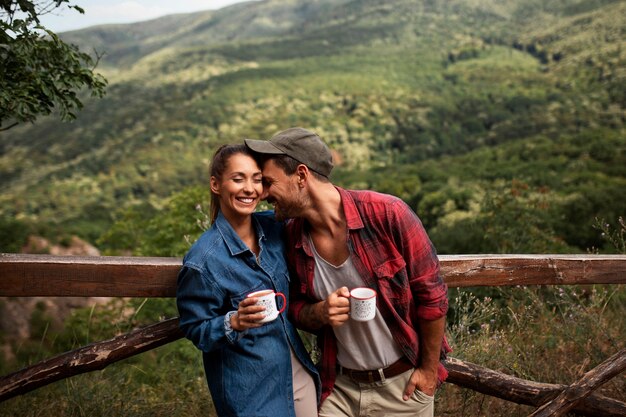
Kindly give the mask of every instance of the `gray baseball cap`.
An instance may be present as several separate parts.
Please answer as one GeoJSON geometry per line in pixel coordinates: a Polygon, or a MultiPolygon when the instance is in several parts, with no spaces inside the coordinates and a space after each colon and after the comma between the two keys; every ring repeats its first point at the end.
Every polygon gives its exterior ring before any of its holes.
{"type": "Polygon", "coordinates": [[[328,147],[317,134],[313,132],[300,127],[294,127],[277,133],[268,141],[264,140],[246,139],[244,141],[246,145],[254,152],[261,154],[272,155],[286,155],[294,159],[320,174],[328,178],[333,168],[332,155],[328,147]]]}

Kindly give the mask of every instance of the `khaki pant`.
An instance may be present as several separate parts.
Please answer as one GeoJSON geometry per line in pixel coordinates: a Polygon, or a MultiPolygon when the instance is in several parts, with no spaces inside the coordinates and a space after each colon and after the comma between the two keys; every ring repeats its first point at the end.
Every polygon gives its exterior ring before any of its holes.
{"type": "Polygon", "coordinates": [[[338,416],[355,417],[374,417],[393,416],[432,417],[434,413],[434,398],[416,390],[408,401],[404,401],[402,397],[406,386],[413,371],[412,369],[399,375],[379,382],[369,383],[359,383],[352,381],[347,375],[338,375],[333,392],[322,404],[319,415],[321,417],[334,417],[338,416]]]}
{"type": "Polygon", "coordinates": [[[317,394],[315,384],[312,377],[302,365],[291,350],[292,375],[293,379],[294,403],[295,412],[297,417],[317,417],[317,394]]]}

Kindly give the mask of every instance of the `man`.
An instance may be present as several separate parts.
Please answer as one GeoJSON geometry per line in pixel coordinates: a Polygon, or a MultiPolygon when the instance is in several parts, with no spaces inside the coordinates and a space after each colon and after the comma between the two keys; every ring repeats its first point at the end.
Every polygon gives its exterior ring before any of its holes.
{"type": "Polygon", "coordinates": [[[319,416],[385,416],[433,416],[435,388],[448,374],[440,363],[441,355],[450,350],[444,340],[445,315],[448,307],[447,288],[439,273],[439,264],[435,250],[415,213],[401,200],[392,196],[369,191],[346,190],[333,185],[328,178],[333,167],[331,152],[318,135],[305,129],[297,127],[279,132],[268,141],[246,139],[245,143],[251,150],[264,157],[263,174],[268,202],[273,203],[277,219],[290,219],[287,225],[287,257],[291,275],[289,315],[295,324],[303,329],[317,334],[321,350],[322,402],[319,416]],[[366,322],[350,320],[349,288],[368,287],[377,291],[377,311],[374,319],[366,322]]]}

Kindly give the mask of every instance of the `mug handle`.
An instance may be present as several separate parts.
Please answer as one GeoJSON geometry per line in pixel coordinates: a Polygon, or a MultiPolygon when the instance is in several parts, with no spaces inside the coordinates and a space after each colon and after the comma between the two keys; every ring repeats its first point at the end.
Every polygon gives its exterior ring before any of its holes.
{"type": "Polygon", "coordinates": [[[286,306],[286,298],[284,294],[280,292],[276,292],[275,295],[281,297],[282,297],[283,301],[283,305],[282,306],[278,312],[279,314],[281,313],[285,310],[286,306]]]}

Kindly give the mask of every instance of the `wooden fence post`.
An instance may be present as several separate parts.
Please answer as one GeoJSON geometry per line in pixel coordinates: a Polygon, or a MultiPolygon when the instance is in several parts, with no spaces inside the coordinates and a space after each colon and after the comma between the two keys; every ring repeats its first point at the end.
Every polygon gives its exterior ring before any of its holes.
{"type": "Polygon", "coordinates": [[[103,369],[110,364],[147,351],[182,338],[184,333],[178,328],[179,318],[172,318],[131,332],[106,341],[94,343],[57,356],[0,378],[0,402],[25,393],[59,380],[82,373],[103,369]]]}
{"type": "MultiPolygon", "coordinates": [[[[451,357],[449,357],[443,362],[449,373],[447,382],[491,396],[503,399],[511,402],[539,407],[559,395],[568,386],[557,384],[550,384],[525,380],[451,357]]],[[[578,414],[589,416],[618,417],[626,416],[626,403],[604,396],[593,393],[576,404],[573,410],[578,414]]]]}
{"type": "Polygon", "coordinates": [[[564,415],[587,397],[596,389],[603,384],[626,369],[626,349],[623,349],[584,375],[580,380],[566,388],[555,398],[542,406],[528,417],[556,417],[564,415]]]}

